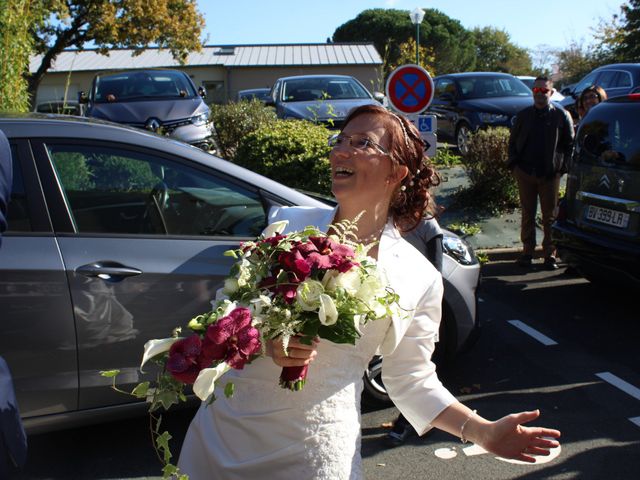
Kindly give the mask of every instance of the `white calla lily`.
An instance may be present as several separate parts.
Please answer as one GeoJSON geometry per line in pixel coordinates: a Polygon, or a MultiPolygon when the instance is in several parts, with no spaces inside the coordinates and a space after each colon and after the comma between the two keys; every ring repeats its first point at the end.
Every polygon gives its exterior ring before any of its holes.
{"type": "Polygon", "coordinates": [[[320,303],[320,307],[318,313],[319,319],[322,324],[327,326],[332,325],[336,323],[338,318],[338,312],[336,308],[335,304],[333,300],[329,295],[325,294],[321,294],[319,297],[320,303]]]}
{"type": "Polygon", "coordinates": [[[172,344],[181,339],[183,337],[175,337],[177,338],[154,339],[147,341],[144,346],[144,351],[142,361],[140,366],[140,370],[143,374],[142,368],[145,363],[150,359],[156,356],[169,350],[172,344]]]}
{"type": "Polygon", "coordinates": [[[231,368],[226,362],[222,362],[215,367],[201,370],[196,380],[193,385],[193,389],[194,393],[200,400],[205,401],[209,398],[214,391],[216,380],[219,378],[231,368]]]}
{"type": "Polygon", "coordinates": [[[289,222],[288,220],[281,221],[275,222],[267,226],[264,230],[262,234],[264,238],[268,238],[276,235],[283,232],[289,222]]]}

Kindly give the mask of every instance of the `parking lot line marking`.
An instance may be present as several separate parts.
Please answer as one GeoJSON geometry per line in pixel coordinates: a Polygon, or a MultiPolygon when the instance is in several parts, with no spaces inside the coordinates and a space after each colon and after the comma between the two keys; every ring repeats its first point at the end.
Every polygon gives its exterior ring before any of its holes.
{"type": "Polygon", "coordinates": [[[631,418],[628,419],[637,426],[640,427],[640,417],[633,417],[631,418]]]}
{"type": "Polygon", "coordinates": [[[526,333],[541,343],[546,346],[557,345],[557,342],[522,322],[518,320],[510,320],[507,322],[515,327],[526,333]]]}
{"type": "Polygon", "coordinates": [[[636,399],[640,401],[640,389],[629,383],[623,380],[609,372],[603,372],[595,374],[596,376],[619,389],[630,395],[636,399]]]}

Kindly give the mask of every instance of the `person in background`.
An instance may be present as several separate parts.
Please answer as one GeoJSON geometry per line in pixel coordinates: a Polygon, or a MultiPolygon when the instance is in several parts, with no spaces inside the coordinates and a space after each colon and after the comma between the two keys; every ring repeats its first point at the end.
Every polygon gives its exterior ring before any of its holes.
{"type": "Polygon", "coordinates": [[[516,263],[523,267],[531,267],[536,244],[536,226],[535,219],[539,197],[542,216],[543,234],[544,268],[552,271],[558,268],[555,256],[555,249],[551,237],[551,229],[558,200],[560,178],[566,171],[572,150],[574,135],[573,123],[569,113],[549,102],[554,91],[552,80],[540,75],[535,81],[532,89],[534,104],[520,111],[516,116],[510,135],[508,151],[508,166],[512,171],[518,186],[521,209],[521,240],[523,244],[523,251],[516,263]]]}
{"type": "MultiPolygon", "coordinates": [[[[23,467],[26,460],[27,448],[27,442],[16,400],[10,371],[4,359],[0,356],[0,479],[8,478],[9,474],[19,468],[23,467]]],[[[7,215],[12,186],[12,163],[10,146],[4,133],[0,129],[0,248],[2,240],[2,234],[7,228],[7,215]]]]}
{"type": "Polygon", "coordinates": [[[607,95],[603,88],[597,85],[591,85],[582,91],[576,103],[579,119],[582,119],[591,108],[599,103],[604,101],[607,99],[607,95]]]}

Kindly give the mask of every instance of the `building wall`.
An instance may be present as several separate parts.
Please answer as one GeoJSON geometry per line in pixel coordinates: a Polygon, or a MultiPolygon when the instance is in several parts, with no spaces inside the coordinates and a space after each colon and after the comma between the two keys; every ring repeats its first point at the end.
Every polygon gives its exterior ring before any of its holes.
{"type": "MultiPolygon", "coordinates": [[[[245,89],[272,86],[276,79],[284,76],[314,74],[341,74],[354,76],[371,92],[384,90],[384,84],[380,84],[380,68],[369,65],[337,65],[333,66],[262,67],[246,67],[228,68],[220,66],[188,66],[177,68],[187,72],[197,86],[205,86],[208,91],[207,102],[212,103],[224,103],[235,98],[237,91],[245,89]]],[[[66,100],[77,100],[78,92],[82,91],[89,92],[94,75],[98,71],[82,71],[69,74],[65,72],[48,73],[44,76],[37,93],[36,104],[56,100],[64,100],[66,91],[66,100]]]]}

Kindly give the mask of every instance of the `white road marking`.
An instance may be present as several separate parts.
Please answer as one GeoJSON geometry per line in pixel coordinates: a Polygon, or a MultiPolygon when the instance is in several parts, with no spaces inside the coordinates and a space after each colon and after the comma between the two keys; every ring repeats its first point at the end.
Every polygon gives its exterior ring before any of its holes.
{"type": "Polygon", "coordinates": [[[464,448],[463,451],[464,452],[466,456],[473,456],[488,453],[485,449],[478,445],[474,444],[472,445],[464,448]]]}
{"type": "Polygon", "coordinates": [[[640,400],[640,389],[625,381],[614,375],[609,372],[596,373],[596,376],[610,384],[621,390],[635,398],[636,400],[640,400]]]}
{"type": "Polygon", "coordinates": [[[440,449],[436,449],[434,453],[436,457],[437,457],[444,460],[448,460],[456,457],[457,455],[457,451],[453,448],[438,448],[440,449]]]}
{"type": "Polygon", "coordinates": [[[557,345],[557,342],[548,337],[529,326],[522,322],[518,320],[510,320],[507,322],[515,327],[526,333],[541,343],[546,346],[557,345]]]}
{"type": "Polygon", "coordinates": [[[553,460],[559,456],[561,452],[561,445],[557,446],[559,447],[549,448],[549,456],[539,455],[531,455],[536,461],[532,463],[513,459],[509,459],[501,457],[494,457],[498,460],[514,464],[527,465],[537,465],[547,463],[553,460]]]}

